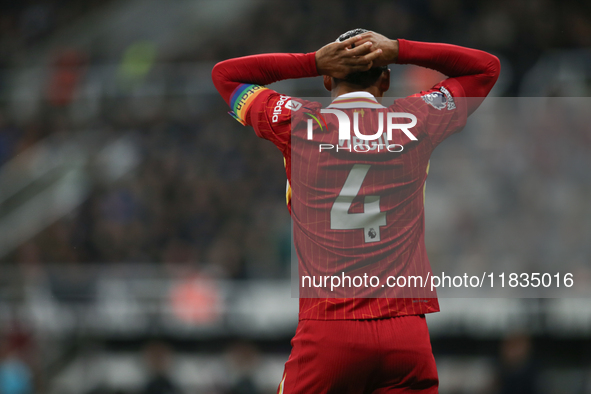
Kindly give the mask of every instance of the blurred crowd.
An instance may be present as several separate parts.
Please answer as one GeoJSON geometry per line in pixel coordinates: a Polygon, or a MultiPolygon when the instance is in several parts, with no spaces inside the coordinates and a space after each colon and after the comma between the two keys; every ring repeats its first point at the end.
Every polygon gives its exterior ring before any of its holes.
{"type": "Polygon", "coordinates": [[[385,1],[331,0],[319,2],[310,0],[287,2],[265,1],[259,12],[250,19],[244,18],[236,28],[236,34],[231,37],[217,37],[201,50],[188,53],[185,58],[195,60],[205,57],[213,61],[233,57],[265,52],[310,52],[329,42],[334,41],[340,34],[353,28],[360,27],[376,31],[390,38],[404,38],[412,40],[451,43],[486,50],[502,57],[502,61],[509,61],[503,67],[512,70],[513,78],[505,93],[508,97],[516,95],[523,76],[543,54],[555,49],[584,48],[591,46],[591,3],[580,0],[559,1],[555,0],[411,0],[385,1]]]}
{"type": "MultiPolygon", "coordinates": [[[[187,370],[191,369],[186,353],[179,354],[169,342],[158,340],[147,340],[137,352],[113,352],[110,356],[124,355],[127,370],[132,369],[134,378],[124,384],[113,384],[112,373],[100,359],[105,350],[104,346],[92,341],[82,342],[76,345],[76,352],[80,357],[82,365],[87,364],[93,367],[77,369],[77,373],[83,375],[76,378],[87,380],[83,391],[75,391],[61,380],[60,392],[50,388],[51,371],[60,369],[54,365],[44,371],[40,368],[44,363],[32,336],[20,327],[10,327],[9,335],[0,335],[0,394],[26,394],[56,392],[68,394],[175,394],[192,393],[215,394],[258,394],[263,393],[260,382],[261,353],[256,345],[246,340],[237,340],[231,341],[219,350],[219,355],[208,359],[216,365],[214,376],[209,376],[205,385],[201,382],[201,389],[187,388],[187,370]]],[[[196,373],[203,374],[202,370],[196,373]]]]}
{"type": "MultiPolygon", "coordinates": [[[[94,128],[106,135],[116,136],[124,131],[132,131],[140,154],[140,164],[132,173],[112,183],[95,183],[89,198],[75,212],[56,222],[1,260],[24,264],[45,263],[127,262],[192,263],[205,267],[216,275],[233,278],[286,277],[289,271],[290,247],[289,217],[284,206],[285,177],[280,152],[269,143],[257,140],[251,129],[241,127],[228,116],[225,104],[213,93],[200,110],[176,108],[175,100],[167,98],[149,115],[136,116],[123,94],[115,104],[105,105],[95,115],[80,122],[69,107],[74,103],[77,89],[83,85],[95,54],[89,49],[56,51],[48,61],[47,89],[37,113],[24,120],[15,120],[8,105],[0,113],[0,165],[49,136],[72,137],[82,129],[94,128]]],[[[591,46],[591,4],[578,1],[462,1],[458,0],[366,1],[333,1],[263,2],[250,18],[244,18],[226,35],[211,37],[205,45],[178,54],[168,62],[203,61],[215,62],[230,57],[270,51],[312,51],[350,28],[362,26],[392,37],[448,42],[490,50],[504,58],[513,74],[504,93],[509,96],[516,93],[522,76],[542,54],[555,48],[573,48],[591,46]]],[[[3,17],[0,45],[13,36],[21,37],[24,47],[39,42],[72,18],[78,8],[70,9],[71,2],[46,1],[10,7],[3,17]],[[45,19],[37,30],[30,30],[28,20],[42,12],[45,19]]],[[[483,222],[467,214],[456,224],[469,241],[477,232],[471,227],[483,222]]],[[[141,44],[116,62],[131,58],[153,58],[150,47],[141,44]]],[[[515,196],[510,174],[498,173],[490,176],[505,183],[504,196],[515,196]]],[[[456,240],[457,249],[468,248],[471,243],[456,240]]],[[[590,141],[581,135],[582,145],[574,142],[579,148],[590,141]]],[[[96,1],[91,5],[98,8],[106,2],[96,1]]]]}
{"type": "MultiPolygon", "coordinates": [[[[148,339],[136,345],[115,347],[107,343],[78,339],[71,347],[71,355],[77,356],[76,361],[67,368],[58,361],[43,370],[42,365],[48,363],[40,356],[34,337],[21,327],[12,326],[9,335],[0,336],[0,392],[4,394],[60,393],[69,394],[79,393],[90,394],[180,394],[187,393],[210,394],[259,394],[275,392],[275,382],[269,386],[269,369],[264,368],[275,354],[264,350],[254,342],[244,339],[232,339],[213,353],[189,351],[180,344],[157,339],[148,339]],[[83,389],[72,389],[75,381],[84,381],[83,389]],[[119,369],[124,373],[117,373],[114,369],[119,369]],[[53,375],[59,371],[57,380],[53,375]]],[[[516,331],[508,333],[488,350],[490,373],[480,383],[474,384],[479,379],[466,376],[466,371],[444,378],[443,392],[454,394],[473,392],[484,394],[524,394],[561,393],[567,391],[544,388],[541,377],[546,366],[543,360],[539,359],[533,338],[525,332],[516,331]],[[473,379],[471,392],[465,382],[473,379]]],[[[572,393],[585,393],[584,381],[561,385],[573,389],[572,393]]],[[[275,373],[280,376],[280,368],[275,373]]]]}
{"type": "MultiPolygon", "coordinates": [[[[185,119],[171,119],[160,113],[147,121],[135,119],[122,113],[119,119],[101,119],[101,133],[117,136],[120,130],[131,131],[140,153],[140,163],[132,173],[110,184],[96,183],[88,199],[73,213],[53,224],[4,259],[24,264],[47,263],[125,262],[190,263],[208,262],[215,274],[234,278],[276,276],[286,276],[290,250],[290,236],[289,217],[284,203],[285,177],[281,154],[273,145],[259,142],[252,131],[241,126],[226,114],[227,110],[223,102],[206,113],[185,119]]],[[[56,122],[50,115],[36,126],[21,130],[18,126],[6,124],[4,137],[11,135],[10,142],[2,145],[16,153],[28,145],[25,141],[36,141],[55,132],[62,132],[66,138],[73,133],[63,116],[56,122]]]]}
{"type": "MultiPolygon", "coordinates": [[[[240,279],[289,277],[291,253],[290,219],[285,204],[285,175],[281,153],[270,143],[259,140],[251,129],[242,127],[227,114],[228,107],[213,90],[208,76],[191,83],[205,87],[198,97],[179,97],[165,93],[147,108],[134,102],[158,63],[175,64],[214,63],[227,58],[266,52],[312,52],[351,28],[364,27],[394,38],[453,43],[488,50],[502,58],[505,83],[502,96],[518,96],[523,79],[541,57],[554,51],[591,47],[591,2],[580,0],[382,0],[262,1],[253,12],[237,21],[225,33],[208,35],[202,44],[181,48],[175,55],[160,56],[156,46],[140,40],[123,53],[108,55],[100,41],[87,48],[53,48],[39,65],[27,63],[35,49],[49,45],[53,36],[114,1],[32,0],[0,3],[0,167],[48,138],[73,139],[86,130],[95,130],[107,139],[130,134],[139,155],[138,166],[117,180],[108,183],[89,170],[90,194],[76,210],[56,221],[0,259],[0,264],[34,269],[50,264],[84,267],[88,263],[154,263],[174,269],[179,263],[212,277],[240,279]],[[7,93],[8,77],[21,68],[43,68],[42,94],[34,112],[24,117],[16,113],[26,102],[12,103],[13,96],[7,93]],[[93,113],[76,104],[80,92],[91,86],[91,69],[108,63],[120,65],[114,69],[121,87],[113,96],[100,97],[93,113]]],[[[588,264],[591,217],[590,197],[591,139],[585,118],[567,118],[570,109],[550,105],[526,130],[501,122],[471,126],[470,135],[436,151],[431,171],[435,180],[426,190],[456,209],[443,215],[427,216],[429,255],[436,269],[487,271],[493,267],[523,271],[541,264],[572,263],[591,279],[588,264]],[[489,201],[486,209],[473,202],[489,201]],[[573,253],[564,256],[565,247],[573,253]]],[[[33,393],[39,369],[33,337],[22,330],[7,327],[0,343],[0,393],[24,394],[33,393]]],[[[220,393],[257,393],[249,375],[258,354],[249,344],[239,344],[227,350],[232,380],[220,393]]],[[[142,393],[181,393],[166,373],[172,350],[160,342],[145,348],[146,369],[154,373],[142,393]]],[[[503,368],[500,380],[510,382],[518,375],[530,380],[535,368],[530,365],[529,342],[520,337],[502,349],[503,368]]],[[[0,205],[0,221],[10,207],[0,205]]],[[[166,75],[164,79],[173,82],[178,75],[166,75]]],[[[56,288],[66,287],[58,278],[56,288]]],[[[76,283],[84,288],[92,281],[76,283]]]]}
{"type": "MultiPolygon", "coordinates": [[[[0,165],[48,136],[73,137],[82,129],[93,128],[113,137],[131,130],[140,153],[140,165],[130,174],[112,183],[95,182],[90,196],[76,211],[56,222],[1,260],[24,264],[45,263],[128,262],[191,263],[228,278],[286,277],[289,271],[290,247],[289,217],[284,206],[285,177],[280,153],[270,143],[258,141],[251,129],[241,127],[228,116],[225,104],[213,93],[198,110],[185,106],[180,110],[175,101],[166,97],[151,114],[136,116],[125,95],[81,122],[70,108],[75,101],[77,89],[85,84],[86,69],[93,66],[91,48],[86,52],[79,49],[58,51],[48,60],[47,89],[39,109],[29,118],[16,120],[7,105],[0,113],[0,165]]],[[[263,2],[250,18],[243,18],[235,28],[241,32],[213,37],[205,44],[165,61],[217,61],[230,57],[270,51],[312,51],[352,27],[362,26],[392,37],[449,42],[481,48],[502,55],[514,73],[504,94],[511,95],[517,91],[521,77],[541,54],[554,48],[569,48],[591,46],[591,21],[590,4],[578,1],[397,1],[344,1],[263,2]]],[[[70,7],[69,2],[47,1],[10,7],[3,18],[1,43],[14,35],[22,37],[26,49],[27,37],[36,37],[37,42],[71,19],[58,13],[70,7]],[[40,12],[45,9],[43,26],[32,32],[27,21],[40,12]]],[[[467,235],[453,242],[457,250],[471,250],[478,223],[488,223],[465,213],[455,224],[467,235]]],[[[500,180],[504,197],[514,198],[518,178],[500,167],[490,178],[500,180]]],[[[149,74],[152,48],[141,43],[117,61],[147,58],[143,73],[149,74]]],[[[588,149],[588,136],[573,135],[573,147],[588,149]]],[[[545,171],[545,160],[540,160],[539,171],[545,171]]],[[[97,8],[105,2],[92,2],[97,8]]],[[[521,173],[537,170],[522,168],[521,173]]],[[[544,152],[533,152],[538,158],[544,152]]]]}
{"type": "Polygon", "coordinates": [[[54,34],[75,23],[81,18],[108,4],[111,0],[92,0],[81,2],[70,0],[29,0],[20,2],[6,1],[1,2],[0,29],[0,67],[11,66],[20,62],[30,48],[43,43],[54,34]]]}

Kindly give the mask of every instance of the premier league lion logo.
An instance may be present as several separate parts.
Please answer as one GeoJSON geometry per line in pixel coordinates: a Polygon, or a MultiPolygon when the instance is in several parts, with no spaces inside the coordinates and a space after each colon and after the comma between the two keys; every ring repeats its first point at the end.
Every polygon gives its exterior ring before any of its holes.
{"type": "Polygon", "coordinates": [[[435,108],[439,110],[446,108],[447,104],[447,99],[445,95],[443,93],[439,92],[434,92],[423,95],[422,98],[425,102],[431,105],[435,108]]]}

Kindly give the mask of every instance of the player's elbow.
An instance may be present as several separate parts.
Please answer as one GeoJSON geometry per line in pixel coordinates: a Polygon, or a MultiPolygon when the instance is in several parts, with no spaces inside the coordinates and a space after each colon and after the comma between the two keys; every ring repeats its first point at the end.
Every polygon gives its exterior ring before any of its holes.
{"type": "Polygon", "coordinates": [[[486,75],[488,76],[492,85],[494,85],[498,79],[500,74],[501,68],[501,64],[499,59],[496,55],[489,54],[489,60],[488,62],[486,75]]]}
{"type": "Polygon", "coordinates": [[[487,96],[490,91],[496,83],[499,77],[501,68],[499,58],[491,54],[487,54],[487,60],[484,67],[482,71],[478,77],[479,82],[481,91],[477,96],[479,97],[483,97],[487,96]]]}
{"type": "Polygon", "coordinates": [[[227,101],[229,95],[232,89],[233,91],[233,86],[232,82],[228,76],[228,71],[226,63],[228,61],[223,61],[216,64],[213,68],[211,74],[213,83],[215,87],[222,96],[227,101]]]}
{"type": "Polygon", "coordinates": [[[212,70],[211,74],[212,80],[215,83],[223,79],[224,72],[223,71],[224,67],[223,63],[225,63],[223,61],[216,64],[215,64],[212,70]]]}

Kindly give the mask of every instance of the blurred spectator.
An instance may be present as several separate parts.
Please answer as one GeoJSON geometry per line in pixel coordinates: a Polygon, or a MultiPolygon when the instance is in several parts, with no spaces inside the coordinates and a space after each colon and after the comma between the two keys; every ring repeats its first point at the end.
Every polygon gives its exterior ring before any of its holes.
{"type": "Polygon", "coordinates": [[[501,343],[500,356],[499,387],[499,394],[539,394],[540,392],[538,388],[539,368],[532,356],[532,346],[531,339],[526,333],[518,333],[507,336],[501,343]]]}
{"type": "Polygon", "coordinates": [[[47,95],[49,103],[56,107],[61,107],[69,105],[76,95],[80,82],[84,75],[86,62],[85,55],[79,51],[74,49],[61,50],[56,54],[50,77],[47,95]]]}
{"type": "Polygon", "coordinates": [[[73,304],[84,305],[92,304],[96,296],[96,285],[97,279],[96,272],[80,265],[79,263],[64,262],[57,270],[50,270],[49,281],[51,293],[57,301],[73,304]]]}
{"type": "Polygon", "coordinates": [[[130,45],[125,51],[118,71],[118,75],[122,90],[129,90],[140,85],[143,81],[154,65],[156,54],[156,48],[153,42],[147,41],[139,41],[130,45]]]}
{"type": "Polygon", "coordinates": [[[186,273],[172,286],[170,298],[172,314],[180,321],[187,324],[196,325],[205,325],[218,322],[219,318],[219,311],[223,309],[221,302],[221,298],[217,283],[207,276],[202,274],[186,273]]]}
{"type": "Polygon", "coordinates": [[[255,379],[255,375],[259,362],[259,353],[257,348],[252,344],[247,342],[239,341],[230,345],[226,352],[227,368],[227,387],[224,394],[256,394],[260,393],[255,379]]]}
{"type": "Polygon", "coordinates": [[[13,156],[16,145],[21,137],[19,129],[9,124],[3,113],[0,113],[0,166],[13,156]]]}
{"type": "Polygon", "coordinates": [[[21,353],[23,345],[21,342],[20,336],[11,341],[9,336],[4,338],[0,337],[0,394],[31,394],[34,392],[33,383],[33,375],[32,371],[22,358],[21,353]]]}
{"type": "Polygon", "coordinates": [[[140,394],[181,394],[182,392],[175,382],[172,379],[169,374],[169,370],[173,355],[169,346],[161,342],[151,342],[145,347],[144,351],[145,361],[148,367],[150,376],[148,381],[140,392],[140,394]]]}

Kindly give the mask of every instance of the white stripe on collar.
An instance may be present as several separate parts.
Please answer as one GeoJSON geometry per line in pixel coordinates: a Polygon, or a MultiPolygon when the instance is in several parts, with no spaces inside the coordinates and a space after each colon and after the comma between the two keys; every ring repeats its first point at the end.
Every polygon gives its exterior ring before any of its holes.
{"type": "Polygon", "coordinates": [[[335,98],[331,104],[326,108],[340,108],[344,109],[361,108],[386,108],[379,103],[374,96],[368,92],[364,91],[357,91],[343,94],[335,98]],[[358,101],[348,101],[356,98],[363,99],[358,101]],[[339,103],[340,100],[347,100],[347,102],[343,102],[339,103]],[[368,99],[373,102],[367,102],[368,99]]]}

